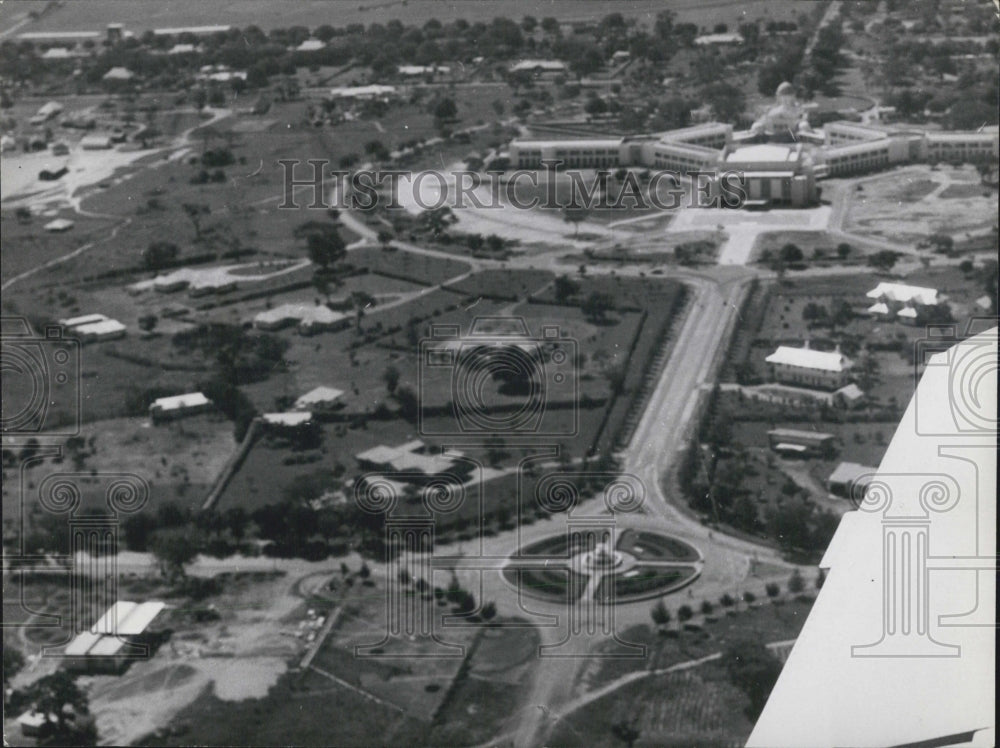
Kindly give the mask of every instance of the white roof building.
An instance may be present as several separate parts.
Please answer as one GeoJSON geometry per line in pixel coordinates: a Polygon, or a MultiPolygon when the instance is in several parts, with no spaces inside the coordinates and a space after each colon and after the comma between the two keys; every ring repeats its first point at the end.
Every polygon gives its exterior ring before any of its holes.
{"type": "Polygon", "coordinates": [[[167,53],[168,55],[191,54],[197,51],[196,45],[188,43],[177,43],[167,53]]]}
{"type": "Polygon", "coordinates": [[[212,403],[202,392],[196,392],[181,395],[158,398],[151,404],[150,409],[155,409],[166,412],[177,411],[182,411],[187,409],[205,407],[212,403]]]}
{"type": "Polygon", "coordinates": [[[338,389],[324,386],[319,386],[306,393],[296,400],[294,407],[303,410],[315,407],[328,407],[334,404],[343,396],[344,392],[338,389]]]}
{"type": "Polygon", "coordinates": [[[527,71],[532,72],[536,71],[549,72],[563,72],[568,68],[564,62],[558,60],[526,59],[518,62],[511,66],[510,70],[513,72],[527,71]]]}
{"type": "Polygon", "coordinates": [[[946,298],[935,289],[890,282],[881,282],[865,295],[869,298],[879,300],[885,300],[902,303],[917,303],[927,306],[932,306],[942,303],[946,298]]]}
{"type": "Polygon", "coordinates": [[[75,225],[73,221],[62,218],[58,218],[44,225],[43,229],[49,232],[59,233],[67,231],[75,225]]]}
{"type": "Polygon", "coordinates": [[[449,66],[429,65],[400,65],[397,69],[399,74],[405,76],[418,76],[428,74],[446,74],[450,72],[449,66]]]}
{"type": "Polygon", "coordinates": [[[321,39],[306,39],[299,44],[295,49],[295,51],[304,52],[309,52],[321,50],[327,45],[321,39]]]}
{"type": "Polygon", "coordinates": [[[124,67],[119,66],[117,67],[113,67],[105,73],[102,79],[108,81],[126,81],[130,80],[134,77],[134,73],[124,67]]]}
{"type": "Polygon", "coordinates": [[[95,313],[76,317],[59,320],[59,325],[66,328],[74,328],[83,325],[104,321],[108,319],[104,314],[95,313]]]}
{"type": "Polygon", "coordinates": [[[386,85],[372,84],[364,86],[358,86],[336,87],[331,89],[330,96],[335,99],[340,98],[371,99],[393,96],[396,92],[396,86],[386,85]]]}
{"type": "Polygon", "coordinates": [[[87,135],[82,138],[80,142],[80,147],[85,150],[103,150],[112,148],[112,141],[110,136],[106,135],[87,135]]]}
{"type": "Polygon", "coordinates": [[[779,346],[776,351],[767,357],[765,361],[771,364],[833,372],[843,372],[853,367],[853,362],[839,351],[827,352],[815,350],[807,347],[801,348],[786,346],[779,346]]]}
{"type": "Polygon", "coordinates": [[[92,633],[116,636],[136,636],[142,634],[152,621],[165,607],[165,603],[157,601],[146,602],[139,604],[129,601],[118,601],[90,628],[92,633]]]}
{"type": "Polygon", "coordinates": [[[742,44],[744,39],[740,33],[717,33],[713,34],[702,35],[695,38],[694,43],[701,46],[708,45],[731,44],[742,44]]]}
{"type": "Polygon", "coordinates": [[[258,313],[253,319],[254,327],[267,330],[272,330],[297,323],[303,331],[309,331],[334,328],[349,321],[348,315],[334,311],[322,305],[299,303],[286,304],[258,313]]]}
{"type": "Polygon", "coordinates": [[[890,308],[883,302],[877,302],[865,310],[870,314],[880,316],[890,315],[890,308]]]}
{"type": "Polygon", "coordinates": [[[179,35],[184,33],[188,33],[198,35],[229,31],[232,27],[229,25],[207,25],[203,26],[173,27],[160,28],[152,30],[154,35],[179,35]]]}
{"type": "Polygon", "coordinates": [[[859,510],[846,513],[819,565],[829,573],[746,745],[752,748],[801,748],[813,746],[995,745],[997,414],[997,328],[991,329],[931,357],[859,510]],[[972,386],[971,396],[955,402],[956,387],[972,386]]]}
{"type": "Polygon", "coordinates": [[[419,472],[428,475],[434,475],[442,473],[450,469],[459,455],[455,453],[450,456],[421,454],[417,451],[425,448],[424,443],[418,439],[396,447],[389,447],[385,445],[379,445],[356,455],[356,460],[362,463],[366,463],[376,466],[387,466],[399,472],[419,472]]]}
{"type": "Polygon", "coordinates": [[[104,320],[78,325],[73,328],[74,332],[86,339],[97,340],[123,337],[127,329],[125,325],[118,321],[113,319],[104,319],[104,320]]]}
{"type": "Polygon", "coordinates": [[[288,427],[293,427],[305,424],[312,420],[312,413],[307,411],[297,411],[293,412],[273,413],[265,413],[262,417],[266,424],[288,427]]]}

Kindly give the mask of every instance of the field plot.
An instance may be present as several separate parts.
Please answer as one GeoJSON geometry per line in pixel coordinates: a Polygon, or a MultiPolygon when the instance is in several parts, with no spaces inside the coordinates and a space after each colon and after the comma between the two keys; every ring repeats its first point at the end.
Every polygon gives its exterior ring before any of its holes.
{"type": "Polygon", "coordinates": [[[977,234],[989,231],[996,223],[996,192],[979,184],[979,174],[971,167],[942,166],[909,167],[897,174],[889,174],[865,180],[849,193],[850,204],[845,229],[901,242],[918,242],[935,233],[953,234],[958,238],[968,233],[977,234]],[[963,208],[956,211],[956,202],[960,198],[963,208]]]}

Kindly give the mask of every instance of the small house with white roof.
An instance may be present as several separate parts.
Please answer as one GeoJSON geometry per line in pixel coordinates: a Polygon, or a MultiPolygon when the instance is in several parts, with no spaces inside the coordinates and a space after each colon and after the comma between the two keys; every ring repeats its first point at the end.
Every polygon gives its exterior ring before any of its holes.
{"type": "Polygon", "coordinates": [[[181,395],[159,398],[154,401],[149,407],[149,414],[154,424],[166,421],[206,412],[212,408],[212,402],[201,392],[195,392],[181,395]]]}

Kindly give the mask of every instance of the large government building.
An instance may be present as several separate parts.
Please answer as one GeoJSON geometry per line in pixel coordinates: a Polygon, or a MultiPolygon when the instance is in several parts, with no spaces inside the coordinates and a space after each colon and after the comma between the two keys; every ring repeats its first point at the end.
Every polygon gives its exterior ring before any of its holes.
{"type": "Polygon", "coordinates": [[[559,162],[558,168],[593,168],[646,167],[682,173],[711,172],[715,185],[726,172],[744,176],[745,207],[762,206],[804,207],[816,204],[819,198],[818,179],[859,174],[908,163],[935,162],[976,163],[997,159],[1000,154],[997,126],[973,132],[947,132],[925,131],[902,125],[864,124],[842,121],[827,123],[821,131],[809,128],[805,109],[795,99],[793,86],[783,82],[776,92],[777,101],[749,130],[735,131],[731,125],[715,122],[660,133],[618,137],[579,139],[516,139],[508,146],[511,168],[530,169],[542,168],[546,162],[559,162]]]}

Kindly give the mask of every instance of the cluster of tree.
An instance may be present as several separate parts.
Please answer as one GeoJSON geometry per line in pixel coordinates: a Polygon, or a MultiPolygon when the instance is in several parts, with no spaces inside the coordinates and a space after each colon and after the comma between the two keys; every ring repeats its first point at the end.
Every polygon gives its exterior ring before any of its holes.
{"type": "MultiPolygon", "coordinates": [[[[253,25],[199,37],[186,33],[176,35],[145,33],[114,45],[86,43],[96,56],[84,61],[83,80],[96,85],[111,67],[125,67],[137,73],[138,79],[154,87],[191,89],[209,97],[226,97],[222,86],[194,87],[196,74],[203,65],[222,65],[247,72],[246,80],[235,77],[227,85],[237,92],[266,86],[279,76],[291,84],[297,68],[352,64],[371,68],[377,79],[392,78],[400,64],[432,65],[456,60],[466,62],[480,56],[501,62],[522,57],[553,57],[565,60],[572,74],[578,78],[597,72],[615,51],[627,50],[633,59],[660,68],[681,48],[693,48],[700,29],[693,23],[677,23],[671,10],[659,14],[649,30],[615,12],[576,34],[564,35],[557,19],[526,16],[519,22],[501,16],[489,22],[469,22],[460,18],[446,24],[432,18],[421,26],[407,25],[396,19],[384,23],[352,24],[339,28],[325,24],[311,30],[303,26],[264,31],[253,25]],[[197,45],[193,53],[178,55],[162,54],[177,42],[197,45]],[[312,36],[326,43],[319,49],[299,52],[296,47],[312,36]]],[[[71,74],[76,61],[41,61],[42,47],[29,41],[5,41],[0,48],[5,67],[16,81],[40,81],[47,72],[71,74]]],[[[773,33],[789,30],[771,23],[765,35],[754,21],[738,26],[746,42],[731,52],[740,59],[755,59],[773,33]]]]}
{"type": "Polygon", "coordinates": [[[342,260],[346,254],[346,244],[340,234],[336,223],[311,220],[297,226],[293,231],[293,235],[297,240],[305,241],[310,260],[324,271],[342,260]]]}
{"type": "Polygon", "coordinates": [[[828,310],[826,306],[813,302],[807,303],[803,309],[802,318],[812,326],[822,326],[829,327],[832,333],[838,327],[843,327],[850,323],[854,316],[853,307],[845,300],[841,299],[828,310]]]}
{"type": "Polygon", "coordinates": [[[717,385],[710,395],[699,423],[696,436],[686,451],[678,470],[678,483],[692,508],[717,523],[722,523],[750,533],[771,536],[787,551],[817,552],[826,549],[838,523],[837,517],[830,511],[817,509],[815,505],[802,497],[802,491],[790,480],[782,487],[782,494],[763,515],[759,510],[761,495],[755,494],[745,487],[746,478],[757,475],[759,470],[746,449],[732,439],[732,415],[720,405],[720,391],[717,385]]]}
{"type": "MultiPolygon", "coordinates": [[[[284,367],[284,356],[289,342],[277,336],[249,331],[239,326],[220,323],[203,323],[195,327],[178,332],[172,338],[172,345],[180,355],[195,353],[214,363],[218,380],[233,386],[259,381],[284,367]]],[[[218,387],[213,383],[213,389],[218,387]]]]}
{"type": "MultiPolygon", "coordinates": [[[[58,669],[52,674],[42,677],[23,690],[14,691],[5,705],[14,713],[22,709],[33,709],[46,717],[36,743],[40,746],[97,746],[98,734],[94,718],[90,713],[88,697],[76,683],[74,675],[65,669],[58,669]]],[[[7,646],[4,650],[5,674],[7,663],[7,646]]]]}
{"type": "Polygon", "coordinates": [[[745,693],[749,700],[747,716],[753,723],[759,717],[780,674],[782,667],[781,662],[758,640],[745,640],[732,643],[724,652],[722,661],[732,683],[745,693]]]}

